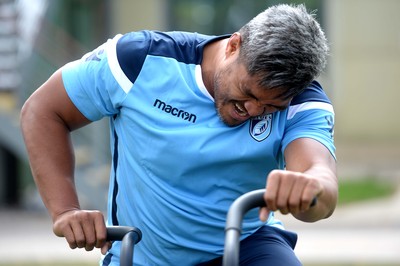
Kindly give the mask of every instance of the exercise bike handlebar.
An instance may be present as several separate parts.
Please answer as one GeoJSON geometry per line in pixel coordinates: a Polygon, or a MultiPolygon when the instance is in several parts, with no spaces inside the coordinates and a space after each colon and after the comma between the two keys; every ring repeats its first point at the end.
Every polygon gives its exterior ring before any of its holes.
{"type": "MultiPolygon", "coordinates": [[[[243,216],[250,210],[257,207],[266,206],[263,197],[265,189],[259,189],[246,193],[235,200],[230,207],[227,218],[225,228],[225,244],[223,262],[223,266],[228,266],[239,265],[239,241],[242,228],[242,224],[243,216]]],[[[132,266],[133,251],[134,247],[142,238],[142,232],[137,227],[121,226],[109,226],[107,229],[107,241],[122,241],[121,245],[120,264],[122,266],[132,266]]]]}
{"type": "Polygon", "coordinates": [[[139,229],[135,227],[121,226],[108,226],[107,229],[107,241],[121,241],[120,262],[120,266],[130,266],[132,265],[134,246],[136,244],[140,241],[142,237],[142,233],[139,229]]]}
{"type": "Polygon", "coordinates": [[[242,223],[244,215],[250,210],[257,207],[261,207],[265,206],[265,202],[263,198],[264,192],[265,194],[265,189],[258,189],[260,190],[255,190],[242,195],[233,202],[228,212],[227,217],[225,228],[225,241],[223,261],[223,266],[232,266],[239,265],[239,245],[242,227],[242,223]]]}
{"type": "MultiPolygon", "coordinates": [[[[244,215],[250,210],[254,208],[267,206],[264,199],[265,189],[258,189],[244,194],[236,199],[232,204],[228,212],[227,217],[225,228],[225,239],[223,261],[223,266],[234,266],[239,265],[240,242],[240,238],[242,229],[242,224],[244,215]]],[[[317,204],[317,196],[311,201],[310,208],[317,204]]]]}
{"type": "MultiPolygon", "coordinates": [[[[229,266],[238,265],[239,259],[239,242],[242,226],[243,217],[248,210],[265,205],[263,197],[265,189],[260,189],[258,190],[252,191],[245,194],[236,199],[231,206],[228,213],[225,229],[225,244],[223,260],[223,266],[229,266]]],[[[120,266],[127,266],[132,264],[134,245],[140,241],[142,237],[141,230],[135,227],[121,226],[109,226],[107,229],[107,241],[122,241],[121,245],[120,260],[120,266]]]]}
{"type": "MultiPolygon", "coordinates": [[[[231,206],[228,213],[225,229],[225,244],[223,260],[223,266],[229,266],[238,265],[239,259],[239,241],[241,233],[243,216],[251,209],[258,207],[265,206],[265,202],[263,196],[266,189],[259,189],[246,193],[235,200],[231,206]]],[[[132,264],[134,245],[140,241],[142,237],[141,231],[137,227],[119,226],[109,226],[107,229],[107,241],[121,241],[120,266],[127,266],[132,264]]]]}
{"type": "MultiPolygon", "coordinates": [[[[225,242],[223,260],[223,266],[234,266],[239,265],[240,239],[242,228],[243,217],[248,211],[254,208],[267,206],[263,197],[265,193],[265,189],[258,189],[244,194],[235,200],[230,207],[227,216],[225,228],[225,242]]],[[[142,232],[137,227],[119,226],[111,226],[107,228],[107,241],[121,241],[120,266],[127,266],[132,264],[134,245],[140,241],[142,237],[142,232]]],[[[314,198],[310,206],[314,206],[317,202],[317,198],[314,198]]]]}

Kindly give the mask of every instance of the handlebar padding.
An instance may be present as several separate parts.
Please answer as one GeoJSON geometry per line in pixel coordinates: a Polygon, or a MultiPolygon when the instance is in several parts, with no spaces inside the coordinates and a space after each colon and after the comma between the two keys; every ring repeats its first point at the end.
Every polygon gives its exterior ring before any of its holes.
{"type": "Polygon", "coordinates": [[[225,243],[223,261],[223,266],[228,266],[239,265],[239,258],[240,238],[242,227],[242,221],[245,214],[250,210],[257,207],[261,207],[265,206],[265,202],[263,198],[264,192],[265,194],[265,189],[259,189],[246,193],[235,200],[232,204],[229,210],[227,215],[227,219],[225,229],[225,243]]]}
{"type": "Polygon", "coordinates": [[[130,266],[132,265],[134,246],[136,244],[140,241],[142,237],[142,233],[139,228],[134,227],[122,226],[111,226],[107,228],[107,241],[122,241],[121,245],[120,260],[120,266],[130,266]]]}
{"type": "MultiPolygon", "coordinates": [[[[262,207],[266,206],[266,204],[263,197],[265,193],[266,189],[258,189],[244,194],[236,199],[232,204],[228,212],[227,217],[225,229],[225,241],[223,261],[223,266],[234,266],[239,265],[240,239],[242,227],[243,218],[246,213],[250,210],[257,207],[262,207]]],[[[317,204],[317,197],[314,197],[310,206],[311,208],[317,204]]]]}

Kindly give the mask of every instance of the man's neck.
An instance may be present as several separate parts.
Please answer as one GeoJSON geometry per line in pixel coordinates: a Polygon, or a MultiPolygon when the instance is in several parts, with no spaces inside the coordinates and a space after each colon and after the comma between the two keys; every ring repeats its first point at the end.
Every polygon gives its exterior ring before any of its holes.
{"type": "Polygon", "coordinates": [[[228,39],[223,39],[218,41],[206,45],[203,52],[203,59],[201,65],[203,82],[210,95],[214,96],[214,79],[215,73],[218,67],[219,62],[223,59],[224,54],[226,45],[228,39]]]}

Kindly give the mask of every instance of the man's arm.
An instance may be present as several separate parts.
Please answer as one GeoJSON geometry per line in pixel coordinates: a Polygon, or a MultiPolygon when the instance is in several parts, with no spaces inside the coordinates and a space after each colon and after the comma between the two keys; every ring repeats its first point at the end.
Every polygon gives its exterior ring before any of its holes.
{"type": "Polygon", "coordinates": [[[260,212],[260,218],[265,220],[269,211],[274,211],[278,210],[284,214],[290,213],[298,219],[307,222],[312,222],[329,217],[333,212],[336,206],[338,193],[338,185],[336,173],[336,161],[325,146],[315,140],[307,138],[299,138],[288,145],[285,151],[286,170],[274,170],[269,174],[266,189],[265,198],[268,208],[263,208],[260,212]],[[317,197],[317,205],[310,207],[313,197],[317,197]]]}
{"type": "Polygon", "coordinates": [[[65,237],[71,248],[84,248],[90,251],[94,247],[104,247],[106,234],[103,216],[100,212],[81,211],[74,182],[74,154],[70,136],[71,131],[91,122],[84,117],[69,99],[64,87],[60,69],[54,74],[38,90],[33,93],[23,106],[21,113],[21,127],[28,153],[33,176],[43,201],[53,220],[53,230],[56,235],[65,237]]]}

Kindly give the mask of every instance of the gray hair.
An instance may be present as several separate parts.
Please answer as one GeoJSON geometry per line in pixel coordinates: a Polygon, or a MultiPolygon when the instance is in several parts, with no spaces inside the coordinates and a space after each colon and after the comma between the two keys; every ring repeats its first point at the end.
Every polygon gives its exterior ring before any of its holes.
{"type": "Polygon", "coordinates": [[[295,6],[291,5],[281,4],[267,9],[255,17],[238,31],[242,37],[242,41],[239,59],[246,64],[249,75],[259,77],[259,85],[268,89],[273,89],[277,88],[282,89],[282,98],[290,98],[302,92],[316,77],[320,75],[326,64],[326,59],[328,52],[328,47],[326,38],[319,24],[315,19],[313,13],[308,13],[304,5],[295,6]]]}

